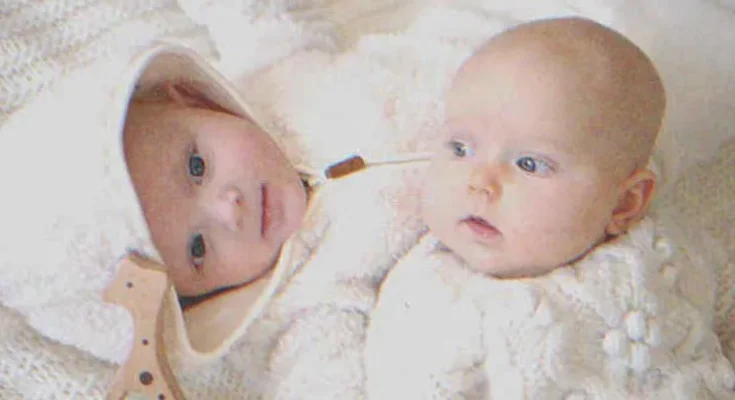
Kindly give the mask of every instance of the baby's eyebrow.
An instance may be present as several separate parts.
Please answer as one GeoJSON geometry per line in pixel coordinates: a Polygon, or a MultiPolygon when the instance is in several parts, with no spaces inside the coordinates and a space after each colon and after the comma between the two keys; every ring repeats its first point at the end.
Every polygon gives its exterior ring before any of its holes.
{"type": "Polygon", "coordinates": [[[532,137],[530,138],[524,139],[522,143],[518,143],[520,148],[535,149],[543,153],[560,154],[573,154],[578,151],[578,147],[571,143],[564,141],[557,140],[546,137],[532,137]]]}
{"type": "Polygon", "coordinates": [[[448,117],[443,121],[442,126],[444,128],[451,128],[453,129],[462,127],[466,127],[472,124],[468,124],[468,120],[472,121],[472,118],[466,117],[462,117],[456,118],[458,117],[451,118],[453,117],[448,117]]]}

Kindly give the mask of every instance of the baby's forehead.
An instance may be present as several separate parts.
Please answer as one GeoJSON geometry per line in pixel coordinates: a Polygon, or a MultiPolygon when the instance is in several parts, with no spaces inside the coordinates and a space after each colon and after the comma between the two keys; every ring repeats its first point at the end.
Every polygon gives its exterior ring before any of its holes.
{"type": "Polygon", "coordinates": [[[475,68],[462,71],[451,85],[445,103],[447,118],[459,120],[472,117],[485,118],[497,125],[508,124],[518,128],[541,129],[556,134],[570,134],[579,131],[593,130],[600,126],[613,125],[620,114],[600,112],[609,108],[610,99],[605,92],[587,85],[586,80],[574,71],[564,72],[558,74],[545,69],[534,71],[534,67],[524,68],[503,61],[490,64],[487,68],[475,68]]]}
{"type": "Polygon", "coordinates": [[[606,164],[619,155],[619,150],[626,144],[623,136],[616,127],[620,124],[610,116],[599,116],[598,120],[594,111],[595,105],[590,103],[584,104],[564,101],[562,95],[549,91],[544,93],[529,91],[527,95],[513,98],[496,98],[494,94],[478,93],[474,96],[463,96],[460,91],[447,105],[444,134],[478,144],[492,144],[491,148],[521,151],[529,151],[561,158],[568,161],[575,160],[593,164],[606,164]]]}
{"type": "Polygon", "coordinates": [[[473,87],[486,89],[486,96],[497,95],[515,96],[526,89],[534,91],[528,95],[562,95],[571,96],[581,93],[593,100],[605,100],[604,96],[614,96],[621,78],[625,78],[624,70],[610,61],[608,56],[590,51],[585,54],[581,51],[571,51],[553,46],[544,46],[534,42],[523,42],[513,47],[501,46],[482,49],[468,60],[457,73],[452,84],[453,90],[469,90],[473,87]],[[503,90],[512,90],[511,94],[503,90]]]}
{"type": "Polygon", "coordinates": [[[617,76],[625,76],[624,71],[618,71],[593,57],[587,62],[569,57],[561,52],[546,49],[539,51],[533,46],[514,48],[505,52],[488,51],[480,53],[469,60],[457,74],[446,97],[446,111],[449,118],[470,114],[481,114],[484,110],[493,119],[517,119],[520,125],[550,125],[561,130],[550,132],[558,135],[599,131],[623,123],[627,114],[615,110],[625,99],[626,91],[617,76]]]}
{"type": "Polygon", "coordinates": [[[541,20],[519,25],[489,39],[464,63],[457,76],[459,80],[485,75],[491,78],[493,75],[524,74],[529,78],[548,76],[560,81],[584,83],[583,87],[598,87],[598,91],[606,91],[613,93],[617,87],[634,81],[637,74],[632,71],[654,72],[649,70],[654,69],[648,59],[636,45],[619,33],[594,22],[577,18],[563,18],[554,20],[541,20]]]}

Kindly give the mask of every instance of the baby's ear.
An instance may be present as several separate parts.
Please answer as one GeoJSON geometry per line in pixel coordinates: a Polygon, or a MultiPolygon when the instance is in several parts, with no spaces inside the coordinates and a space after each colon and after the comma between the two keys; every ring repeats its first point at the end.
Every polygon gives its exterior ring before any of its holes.
{"type": "Polygon", "coordinates": [[[612,236],[616,236],[626,232],[631,226],[642,218],[652,200],[656,185],[656,175],[651,171],[647,169],[639,169],[624,181],[621,187],[621,194],[616,207],[613,212],[612,218],[606,228],[606,233],[612,236]]]}

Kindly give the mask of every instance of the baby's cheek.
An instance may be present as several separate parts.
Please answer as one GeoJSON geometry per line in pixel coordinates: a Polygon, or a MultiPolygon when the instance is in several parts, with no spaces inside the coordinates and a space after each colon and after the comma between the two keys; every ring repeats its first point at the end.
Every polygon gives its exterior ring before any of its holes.
{"type": "Polygon", "coordinates": [[[423,188],[421,192],[421,202],[422,212],[425,213],[439,214],[448,207],[446,196],[447,188],[435,182],[428,182],[423,188]]]}
{"type": "Polygon", "coordinates": [[[503,218],[521,222],[515,226],[520,232],[515,232],[517,236],[524,238],[524,242],[529,251],[533,251],[540,246],[554,246],[554,242],[562,241],[572,230],[576,230],[576,224],[577,216],[573,213],[558,209],[552,204],[537,203],[533,204],[524,204],[523,200],[519,199],[517,203],[509,210],[507,210],[503,218]]]}
{"type": "Polygon", "coordinates": [[[581,200],[572,206],[578,211],[573,215],[573,218],[569,218],[569,223],[579,237],[583,237],[596,236],[604,231],[604,227],[612,214],[613,208],[603,197],[593,198],[591,194],[586,200],[581,200]]]}
{"type": "Polygon", "coordinates": [[[168,273],[171,280],[178,293],[186,296],[199,294],[200,290],[197,290],[197,286],[198,280],[194,279],[189,271],[179,266],[175,266],[167,265],[168,273]]]}
{"type": "Polygon", "coordinates": [[[441,197],[437,196],[436,187],[431,184],[427,184],[421,189],[419,208],[419,213],[432,230],[436,228],[436,227],[432,225],[436,225],[442,214],[441,210],[445,208],[441,197]]]}
{"type": "Polygon", "coordinates": [[[434,177],[427,177],[435,183],[436,190],[446,195],[447,197],[458,196],[467,196],[470,179],[470,173],[461,167],[447,163],[438,168],[438,169],[434,177]]]}
{"type": "Polygon", "coordinates": [[[598,223],[592,218],[588,210],[578,209],[579,212],[560,213],[552,217],[545,229],[540,232],[540,236],[537,242],[543,244],[537,247],[548,249],[549,262],[558,265],[565,264],[583,254],[594,242],[598,236],[597,230],[598,223]]]}

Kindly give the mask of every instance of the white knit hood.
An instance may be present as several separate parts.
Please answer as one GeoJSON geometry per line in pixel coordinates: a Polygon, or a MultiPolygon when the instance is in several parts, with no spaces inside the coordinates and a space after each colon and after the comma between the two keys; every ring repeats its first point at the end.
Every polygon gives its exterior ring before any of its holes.
{"type": "MultiPolygon", "coordinates": [[[[122,143],[122,133],[128,102],[134,90],[142,91],[165,80],[185,80],[203,94],[232,113],[251,117],[248,107],[241,102],[220,75],[187,46],[172,42],[159,42],[133,56],[130,62],[121,63],[119,59],[99,63],[68,76],[55,91],[14,114],[2,127],[0,138],[6,153],[0,164],[4,172],[0,237],[0,301],[24,315],[32,326],[44,335],[62,343],[75,346],[105,360],[120,363],[127,357],[133,338],[132,319],[122,307],[102,302],[102,292],[115,276],[118,262],[131,250],[156,260],[160,258],[153,245],[126,167],[122,143]]],[[[183,314],[172,288],[166,299],[169,325],[167,336],[176,338],[177,353],[197,357],[217,356],[227,349],[211,341],[205,355],[193,350],[184,331],[183,314]]],[[[246,306],[241,316],[243,323],[228,324],[230,332],[241,333],[267,299],[256,299],[252,293],[250,299],[260,305],[249,313],[246,306]]],[[[271,293],[280,279],[272,279],[259,287],[268,286],[264,293],[271,293]]],[[[216,336],[223,342],[232,342],[229,331],[216,336]]],[[[280,270],[274,276],[283,276],[280,270]]]]}

